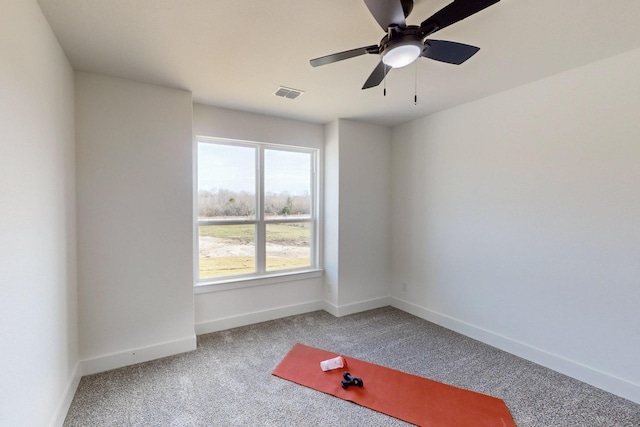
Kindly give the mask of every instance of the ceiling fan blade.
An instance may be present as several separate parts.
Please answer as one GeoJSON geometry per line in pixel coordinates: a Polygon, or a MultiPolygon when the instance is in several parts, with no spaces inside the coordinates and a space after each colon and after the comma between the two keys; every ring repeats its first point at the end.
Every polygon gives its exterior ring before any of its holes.
{"type": "Polygon", "coordinates": [[[435,32],[466,18],[498,2],[500,0],[455,0],[421,23],[420,28],[426,36],[435,32]]]}
{"type": "Polygon", "coordinates": [[[393,24],[396,24],[402,27],[406,27],[405,15],[401,0],[364,0],[367,7],[375,19],[384,31],[386,32],[389,26],[393,24]]]}
{"type": "Polygon", "coordinates": [[[367,80],[361,89],[366,89],[374,87],[379,85],[384,79],[386,75],[392,67],[385,65],[381,60],[367,80]]]}
{"type": "Polygon", "coordinates": [[[332,63],[347,59],[354,57],[360,56],[369,53],[379,53],[379,47],[376,45],[372,45],[370,46],[362,47],[325,56],[310,60],[311,66],[315,67],[332,63]]]}
{"type": "Polygon", "coordinates": [[[455,42],[439,40],[432,40],[426,40],[425,47],[421,56],[435,60],[452,64],[459,65],[467,60],[480,50],[480,48],[465,44],[455,42]]]}

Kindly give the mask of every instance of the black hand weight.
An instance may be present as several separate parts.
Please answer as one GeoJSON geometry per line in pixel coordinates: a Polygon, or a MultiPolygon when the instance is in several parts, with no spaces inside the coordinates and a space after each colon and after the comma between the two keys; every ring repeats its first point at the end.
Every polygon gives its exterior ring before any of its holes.
{"type": "Polygon", "coordinates": [[[342,386],[343,389],[348,389],[349,386],[352,386],[363,387],[363,381],[361,378],[353,377],[349,372],[345,372],[343,375],[342,386]]]}

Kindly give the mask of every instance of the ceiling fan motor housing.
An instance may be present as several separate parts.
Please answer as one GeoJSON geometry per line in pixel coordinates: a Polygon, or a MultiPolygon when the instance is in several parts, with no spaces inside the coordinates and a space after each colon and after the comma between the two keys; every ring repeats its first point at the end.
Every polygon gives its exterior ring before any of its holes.
{"type": "Polygon", "coordinates": [[[404,28],[400,28],[396,26],[391,26],[388,33],[381,41],[380,44],[380,53],[382,60],[385,64],[394,68],[399,68],[409,64],[420,56],[424,47],[423,34],[418,26],[408,26],[404,28]]]}

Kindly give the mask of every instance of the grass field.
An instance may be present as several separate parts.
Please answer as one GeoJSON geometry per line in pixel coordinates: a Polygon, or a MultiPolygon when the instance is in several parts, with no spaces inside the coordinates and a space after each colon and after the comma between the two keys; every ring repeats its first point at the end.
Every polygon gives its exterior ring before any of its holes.
{"type": "MultiPolygon", "coordinates": [[[[255,259],[252,257],[218,257],[214,258],[200,257],[200,278],[208,278],[249,273],[254,272],[255,259]]],[[[267,258],[266,263],[267,271],[305,267],[310,265],[310,258],[267,258]]]]}
{"type": "MultiPolygon", "coordinates": [[[[266,232],[268,241],[272,243],[289,244],[304,243],[309,244],[310,236],[310,223],[295,223],[291,224],[283,223],[275,223],[273,224],[267,224],[266,232]]],[[[249,243],[254,241],[255,227],[253,224],[242,225],[204,225],[199,227],[200,236],[204,236],[228,239],[241,243],[249,243]]]]}
{"type": "MultiPolygon", "coordinates": [[[[251,224],[243,225],[214,225],[200,226],[199,231],[201,237],[213,238],[217,243],[216,251],[214,256],[200,256],[199,263],[200,279],[250,273],[255,271],[255,256],[248,256],[247,252],[253,253],[255,226],[251,224]]],[[[310,250],[304,250],[310,247],[310,224],[306,223],[287,224],[283,223],[275,223],[266,225],[267,252],[266,269],[269,271],[298,268],[311,265],[310,250]]]]}

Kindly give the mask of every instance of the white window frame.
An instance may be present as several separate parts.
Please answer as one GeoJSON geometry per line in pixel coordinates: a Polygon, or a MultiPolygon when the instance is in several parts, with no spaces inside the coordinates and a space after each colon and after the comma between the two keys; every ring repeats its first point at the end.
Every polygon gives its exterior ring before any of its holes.
{"type": "Polygon", "coordinates": [[[291,281],[322,276],[320,251],[321,250],[320,191],[319,167],[320,163],[320,150],[316,148],[220,138],[204,136],[195,136],[194,141],[194,277],[195,293],[200,293],[291,281]],[[199,189],[198,174],[198,147],[199,143],[209,143],[225,145],[250,147],[255,148],[256,158],[256,214],[255,219],[222,219],[201,220],[198,216],[198,193],[199,189]],[[264,150],[275,150],[307,153],[311,155],[311,201],[310,218],[284,218],[265,219],[264,214],[264,150]],[[255,224],[256,228],[255,251],[256,271],[251,273],[224,276],[200,279],[199,262],[199,225],[233,225],[235,224],[255,224]],[[311,234],[310,255],[311,265],[300,268],[266,271],[266,225],[272,223],[310,223],[311,234]]]}

